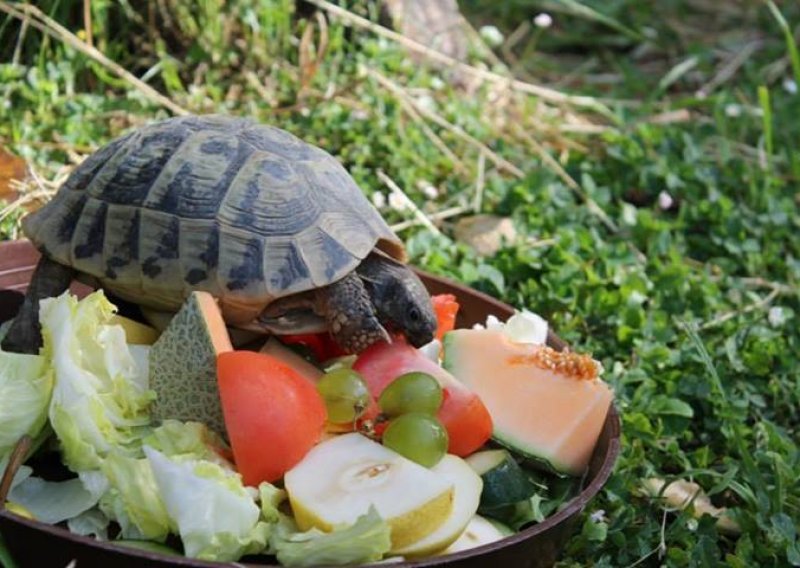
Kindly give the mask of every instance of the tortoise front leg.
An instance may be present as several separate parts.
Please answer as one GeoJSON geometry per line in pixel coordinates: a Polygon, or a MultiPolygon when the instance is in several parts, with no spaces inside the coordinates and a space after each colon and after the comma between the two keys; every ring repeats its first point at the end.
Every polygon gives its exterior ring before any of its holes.
{"type": "Polygon", "coordinates": [[[43,343],[39,321],[39,303],[41,299],[60,295],[69,287],[74,275],[73,269],[42,256],[34,272],[23,303],[0,347],[5,351],[33,354],[37,354],[43,343]]]}
{"type": "Polygon", "coordinates": [[[329,331],[339,346],[351,353],[357,353],[378,341],[392,342],[389,334],[379,321],[369,295],[366,290],[362,281],[356,273],[351,273],[342,279],[326,287],[320,289],[317,293],[318,304],[327,322],[329,331]]]}

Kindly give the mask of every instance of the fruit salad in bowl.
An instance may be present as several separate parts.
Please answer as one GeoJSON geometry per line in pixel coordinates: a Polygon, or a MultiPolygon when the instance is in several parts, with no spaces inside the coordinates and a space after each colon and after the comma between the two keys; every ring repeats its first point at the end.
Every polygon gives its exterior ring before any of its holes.
{"type": "Polygon", "coordinates": [[[4,501],[13,518],[22,514],[97,542],[161,558],[248,562],[300,566],[394,562],[435,562],[500,543],[511,543],[567,506],[582,491],[583,479],[612,405],[612,391],[600,377],[603,367],[589,356],[546,346],[548,330],[542,318],[523,311],[503,320],[491,317],[481,326],[456,329],[460,298],[450,294],[433,295],[438,324],[435,341],[418,349],[398,336],[350,356],[341,352],[327,333],[284,336],[237,345],[230,337],[214,298],[195,291],[162,330],[119,315],[101,290],[80,299],[68,292],[41,302],[44,347],[39,355],[0,352],[0,392],[18,412],[3,415],[1,456],[10,481],[4,501]],[[58,460],[62,475],[53,478],[36,467],[45,458],[58,460]],[[34,441],[26,456],[12,455],[15,441],[24,436],[34,441]]]}

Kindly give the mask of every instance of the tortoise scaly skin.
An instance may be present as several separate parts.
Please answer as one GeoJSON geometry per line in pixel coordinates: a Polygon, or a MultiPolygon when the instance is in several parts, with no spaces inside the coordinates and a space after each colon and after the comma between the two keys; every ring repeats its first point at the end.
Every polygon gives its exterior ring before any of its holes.
{"type": "MultiPolygon", "coordinates": [[[[206,290],[217,298],[225,321],[231,326],[282,333],[298,332],[288,326],[304,320],[304,331],[328,328],[343,347],[355,351],[376,340],[388,338],[385,325],[406,333],[405,318],[422,313],[426,325],[407,334],[412,343],[421,344],[432,338],[436,320],[426,291],[406,264],[405,248],[339,162],[330,155],[282,130],[241,118],[211,115],[173,118],[144,127],[116,139],[87,158],[68,178],[50,203],[23,220],[23,231],[43,254],[42,263],[59,267],[40,270],[42,282],[33,282],[31,293],[19,317],[28,327],[38,298],[61,293],[69,271],[121,298],[152,309],[175,312],[193,290],[206,290]],[[364,285],[365,269],[356,270],[367,257],[373,272],[386,264],[392,266],[413,305],[404,306],[409,316],[387,320],[364,285]]],[[[2,346],[22,351],[35,350],[35,342],[12,329],[2,346]]]]}

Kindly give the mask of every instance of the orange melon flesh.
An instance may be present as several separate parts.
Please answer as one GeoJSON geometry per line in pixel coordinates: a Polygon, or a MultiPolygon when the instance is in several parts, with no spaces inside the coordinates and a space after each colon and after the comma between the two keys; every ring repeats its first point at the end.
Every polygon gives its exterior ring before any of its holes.
{"type": "Polygon", "coordinates": [[[511,342],[500,330],[463,330],[452,331],[445,336],[444,347],[445,352],[444,365],[454,376],[476,392],[489,410],[494,424],[493,437],[498,441],[527,456],[546,461],[556,470],[573,475],[581,475],[587,466],[603,425],[613,397],[611,389],[600,379],[571,376],[542,367],[537,350],[543,350],[542,346],[511,342]]]}
{"type": "Polygon", "coordinates": [[[151,408],[152,416],[157,419],[192,420],[202,422],[221,435],[226,436],[224,420],[217,384],[216,362],[218,354],[234,350],[216,300],[209,293],[195,291],[186,300],[184,304],[152,347],[149,356],[150,387],[158,394],[151,408]]]}

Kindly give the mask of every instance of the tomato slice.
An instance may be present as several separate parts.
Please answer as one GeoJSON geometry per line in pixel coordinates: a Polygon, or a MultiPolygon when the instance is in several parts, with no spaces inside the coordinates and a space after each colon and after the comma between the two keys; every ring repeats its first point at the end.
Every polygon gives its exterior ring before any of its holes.
{"type": "Polygon", "coordinates": [[[436,338],[441,341],[445,333],[454,329],[457,313],[460,307],[453,294],[439,294],[431,297],[434,309],[437,319],[437,324],[436,338]]]}
{"type": "Polygon", "coordinates": [[[324,403],[313,384],[280,360],[265,354],[246,351],[231,351],[219,355],[217,361],[218,383],[224,418],[236,465],[246,485],[257,486],[261,481],[275,482],[300,461],[319,440],[323,432],[326,415],[324,403]]]}
{"type": "Polygon", "coordinates": [[[334,340],[328,332],[321,333],[293,334],[277,336],[284,345],[303,345],[311,351],[318,362],[323,362],[333,358],[347,354],[334,340]]]}
{"type": "Polygon", "coordinates": [[[490,414],[478,396],[446,371],[403,340],[395,340],[390,344],[381,342],[373,345],[360,354],[352,368],[362,374],[373,397],[377,400],[384,388],[400,375],[413,371],[422,371],[434,376],[442,385],[444,392],[443,402],[437,416],[448,431],[449,441],[448,452],[464,457],[472,453],[482,446],[492,434],[493,424],[490,414]]]}

